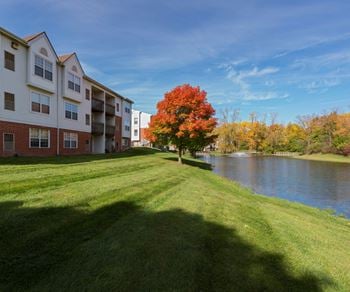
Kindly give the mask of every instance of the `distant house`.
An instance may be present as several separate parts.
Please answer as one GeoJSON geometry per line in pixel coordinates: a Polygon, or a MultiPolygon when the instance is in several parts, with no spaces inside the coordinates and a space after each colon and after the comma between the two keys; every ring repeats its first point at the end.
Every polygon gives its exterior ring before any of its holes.
{"type": "Polygon", "coordinates": [[[131,146],[131,113],[133,101],[122,96],[106,86],[94,80],[86,75],[76,53],[72,53],[58,56],[46,33],[42,32],[22,38],[0,27],[0,156],[22,155],[31,156],[37,156],[100,153],[120,151],[131,146]]]}
{"type": "Polygon", "coordinates": [[[132,119],[131,126],[132,124],[131,131],[132,129],[131,137],[132,145],[135,146],[151,146],[151,144],[145,137],[145,129],[147,129],[151,120],[152,115],[151,114],[136,110],[132,110],[132,119]]]}

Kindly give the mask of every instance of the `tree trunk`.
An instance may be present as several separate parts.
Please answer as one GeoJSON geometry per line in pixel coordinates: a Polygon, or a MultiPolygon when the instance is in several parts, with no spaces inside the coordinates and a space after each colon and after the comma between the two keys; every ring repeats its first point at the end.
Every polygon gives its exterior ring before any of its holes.
{"type": "Polygon", "coordinates": [[[178,163],[182,164],[182,147],[179,147],[178,152],[178,163]]]}

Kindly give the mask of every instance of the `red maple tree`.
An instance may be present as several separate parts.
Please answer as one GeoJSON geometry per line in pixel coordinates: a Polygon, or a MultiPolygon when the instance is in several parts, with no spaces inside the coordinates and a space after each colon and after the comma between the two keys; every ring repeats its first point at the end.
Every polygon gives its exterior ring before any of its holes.
{"type": "Polygon", "coordinates": [[[193,87],[188,84],[184,85],[178,86],[169,92],[165,93],[164,99],[157,103],[157,114],[153,116],[146,133],[147,138],[152,142],[164,145],[175,145],[179,154],[179,162],[182,163],[182,152],[187,149],[192,153],[201,149],[214,141],[214,137],[212,133],[218,121],[214,117],[215,111],[211,105],[207,100],[205,91],[201,90],[200,87],[193,87]]]}

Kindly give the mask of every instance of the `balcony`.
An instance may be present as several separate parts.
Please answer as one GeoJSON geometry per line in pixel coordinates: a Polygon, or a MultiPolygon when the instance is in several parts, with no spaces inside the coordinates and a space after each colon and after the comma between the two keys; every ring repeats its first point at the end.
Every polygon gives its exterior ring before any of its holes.
{"type": "Polygon", "coordinates": [[[105,108],[106,114],[107,115],[109,115],[114,116],[115,114],[115,106],[108,104],[106,104],[106,110],[105,108]]]}
{"type": "Polygon", "coordinates": [[[103,112],[104,110],[104,102],[100,100],[93,98],[92,99],[92,111],[95,112],[103,112]]]}
{"type": "Polygon", "coordinates": [[[103,123],[93,122],[92,125],[92,134],[95,135],[103,135],[104,131],[104,125],[103,123]]]}
{"type": "Polygon", "coordinates": [[[115,134],[115,126],[111,126],[107,125],[106,128],[106,136],[114,136],[115,134]]]}

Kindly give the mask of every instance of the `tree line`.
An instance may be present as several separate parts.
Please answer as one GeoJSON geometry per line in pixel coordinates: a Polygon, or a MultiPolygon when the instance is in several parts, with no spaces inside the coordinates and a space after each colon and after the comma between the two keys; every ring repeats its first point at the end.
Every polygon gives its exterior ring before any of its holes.
{"type": "Polygon", "coordinates": [[[297,152],[305,154],[320,153],[331,153],[345,155],[350,155],[350,113],[340,113],[334,111],[317,115],[311,115],[299,116],[296,122],[285,124],[277,123],[277,114],[263,115],[260,119],[256,113],[251,113],[248,121],[239,121],[239,111],[230,112],[226,110],[222,112],[222,118],[220,124],[214,131],[217,136],[217,145],[220,152],[227,153],[242,150],[248,150],[267,153],[273,153],[282,151],[293,152],[297,152]]]}

